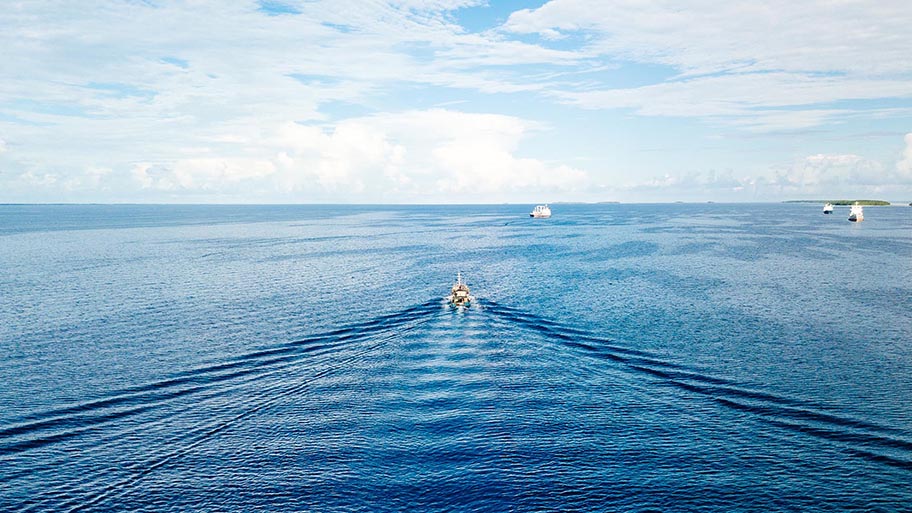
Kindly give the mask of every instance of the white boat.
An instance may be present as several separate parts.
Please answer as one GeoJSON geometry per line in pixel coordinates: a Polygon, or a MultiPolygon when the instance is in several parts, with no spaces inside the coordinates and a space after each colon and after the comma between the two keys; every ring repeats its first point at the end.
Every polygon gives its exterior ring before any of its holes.
{"type": "Polygon", "coordinates": [[[537,205],[530,214],[530,217],[535,218],[551,218],[551,211],[548,205],[537,205]]]}
{"type": "Polygon", "coordinates": [[[458,273],[456,282],[452,287],[450,296],[448,296],[448,300],[455,306],[464,306],[469,304],[473,300],[468,287],[463,280],[460,273],[458,273]]]}
{"type": "Polygon", "coordinates": [[[864,220],[863,210],[863,206],[856,202],[851,207],[850,212],[848,220],[854,222],[860,222],[864,220]]]}
{"type": "Polygon", "coordinates": [[[830,214],[832,213],[834,208],[833,204],[829,203],[826,203],[823,208],[823,213],[826,214],[830,214]]]}

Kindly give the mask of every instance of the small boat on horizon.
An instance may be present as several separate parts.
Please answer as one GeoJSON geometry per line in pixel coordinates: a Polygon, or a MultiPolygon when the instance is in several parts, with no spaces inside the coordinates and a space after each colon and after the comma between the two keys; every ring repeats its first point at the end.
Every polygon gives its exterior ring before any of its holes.
{"type": "Polygon", "coordinates": [[[847,219],[852,222],[860,222],[864,220],[863,210],[863,206],[856,201],[854,205],[851,206],[850,213],[847,219]]]}
{"type": "Polygon", "coordinates": [[[831,214],[833,211],[834,207],[832,203],[826,202],[823,208],[823,213],[826,214],[831,214]]]}
{"type": "Polygon", "coordinates": [[[459,271],[457,274],[457,281],[452,287],[450,296],[447,298],[454,306],[467,306],[473,299],[470,293],[469,287],[467,285],[463,280],[459,271]]]}
{"type": "Polygon", "coordinates": [[[551,210],[548,205],[537,205],[530,214],[530,217],[535,218],[551,218],[551,210]]]}

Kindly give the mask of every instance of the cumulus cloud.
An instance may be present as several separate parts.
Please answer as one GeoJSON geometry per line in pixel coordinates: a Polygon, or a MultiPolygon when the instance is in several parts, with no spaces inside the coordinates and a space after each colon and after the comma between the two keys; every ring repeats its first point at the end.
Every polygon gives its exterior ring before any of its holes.
{"type": "MultiPolygon", "coordinates": [[[[907,196],[912,182],[912,172],[906,168],[906,159],[900,160],[894,165],[885,165],[881,162],[853,154],[815,154],[796,161],[787,166],[778,167],[765,185],[771,194],[781,194],[793,197],[807,197],[813,195],[820,197],[856,197],[871,196],[881,199],[898,199],[907,196]]],[[[905,159],[910,155],[910,143],[912,139],[907,134],[906,139],[905,159]]]]}
{"type": "Polygon", "coordinates": [[[305,159],[296,166],[305,171],[316,169],[322,184],[326,182],[322,170],[328,167],[333,177],[343,177],[356,186],[367,183],[417,199],[423,196],[441,201],[464,201],[468,198],[507,198],[523,192],[542,194],[548,191],[565,191],[578,189],[586,182],[587,176],[583,171],[563,166],[553,166],[539,160],[518,156],[520,141],[530,132],[541,128],[537,124],[510,116],[465,113],[440,109],[368,117],[349,121],[338,126],[331,135],[318,136],[306,128],[296,130],[305,142],[302,147],[312,153],[301,155],[302,143],[296,145],[295,157],[305,159]],[[318,162],[313,163],[313,140],[324,141],[318,162]]]}
{"type": "Polygon", "coordinates": [[[271,162],[247,158],[192,158],[178,160],[171,166],[165,169],[156,167],[148,163],[140,163],[133,166],[130,174],[141,187],[169,191],[192,191],[196,192],[209,191],[242,190],[241,182],[255,182],[275,172],[275,166],[271,162]]]}
{"type": "Polygon", "coordinates": [[[344,196],[370,202],[409,201],[430,202],[503,201],[527,194],[531,196],[581,190],[590,181],[586,172],[564,165],[555,165],[519,154],[521,142],[530,132],[543,128],[538,124],[510,116],[465,113],[442,109],[434,109],[348,119],[330,127],[289,122],[279,126],[259,143],[268,155],[258,159],[197,158],[179,160],[169,165],[136,164],[131,174],[139,186],[169,192],[226,192],[259,190],[263,193],[316,201],[332,200],[344,196]]]}
{"type": "Polygon", "coordinates": [[[44,173],[30,170],[18,176],[19,181],[27,185],[42,187],[48,187],[56,185],[59,181],[59,176],[54,173],[44,173]]]}
{"type": "Polygon", "coordinates": [[[1,138],[0,139],[0,153],[3,153],[7,151],[7,144],[5,140],[1,138]]]}
{"type": "Polygon", "coordinates": [[[619,198],[634,197],[639,201],[702,201],[721,198],[731,199],[736,198],[741,201],[755,201],[763,199],[764,190],[762,181],[754,176],[737,176],[733,170],[716,170],[680,172],[669,172],[656,176],[635,180],[625,184],[605,187],[605,191],[619,198]]]}
{"type": "Polygon", "coordinates": [[[902,177],[912,180],[912,133],[909,133],[904,136],[905,147],[903,151],[901,160],[897,161],[896,168],[902,177]]]}
{"type": "Polygon", "coordinates": [[[841,190],[847,187],[860,187],[878,182],[877,178],[882,175],[883,166],[878,163],[853,154],[814,154],[806,157],[793,163],[788,167],[778,170],[772,183],[784,193],[815,192],[825,192],[827,188],[833,188],[841,190]]]}
{"type": "Polygon", "coordinates": [[[721,171],[673,171],[633,181],[622,186],[606,187],[605,190],[620,196],[631,194],[649,201],[661,201],[678,200],[697,201],[722,198],[744,201],[764,201],[788,199],[867,198],[894,200],[908,197],[912,180],[912,133],[905,135],[902,156],[897,162],[886,165],[880,161],[852,153],[820,153],[809,155],[751,173],[729,169],[721,171]]]}
{"type": "Polygon", "coordinates": [[[806,157],[805,171],[809,170],[804,181],[829,185],[839,184],[848,187],[860,187],[872,192],[908,193],[908,186],[912,185],[912,132],[903,136],[904,147],[898,161],[893,166],[856,155],[817,155],[806,157]]]}
{"type": "Polygon", "coordinates": [[[405,150],[402,146],[390,141],[385,132],[363,120],[347,120],[328,130],[315,126],[307,126],[294,123],[287,123],[281,126],[273,140],[267,143],[279,150],[278,159],[281,171],[278,182],[282,190],[289,192],[306,190],[317,191],[321,190],[363,192],[368,182],[383,188],[382,180],[383,176],[394,176],[405,150]]]}
{"type": "Polygon", "coordinates": [[[64,183],[64,188],[69,191],[89,190],[94,191],[105,188],[105,181],[113,172],[111,168],[91,166],[85,169],[79,174],[70,176],[64,183]]]}

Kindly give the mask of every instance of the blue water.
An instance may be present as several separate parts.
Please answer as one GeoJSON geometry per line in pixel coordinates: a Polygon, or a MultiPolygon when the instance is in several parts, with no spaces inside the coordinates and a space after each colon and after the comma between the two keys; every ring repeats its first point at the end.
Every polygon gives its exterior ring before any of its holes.
{"type": "Polygon", "coordinates": [[[912,497],[912,208],[867,208],[864,223],[848,223],[846,208],[824,217],[818,204],[608,205],[555,205],[551,220],[529,220],[527,206],[0,206],[0,510],[9,511],[911,511],[912,497]],[[469,309],[454,309],[441,301],[460,270],[478,299],[469,309]]]}

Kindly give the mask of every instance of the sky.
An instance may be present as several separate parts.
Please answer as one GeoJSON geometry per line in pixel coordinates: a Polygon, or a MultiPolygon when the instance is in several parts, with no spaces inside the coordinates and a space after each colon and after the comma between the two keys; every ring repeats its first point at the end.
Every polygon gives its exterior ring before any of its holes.
{"type": "Polygon", "coordinates": [[[203,203],[484,203],[721,201],[734,202],[859,198],[912,202],[912,11],[907,0],[833,1],[576,0],[524,1],[433,0],[69,1],[0,1],[0,202],[203,203]]]}

